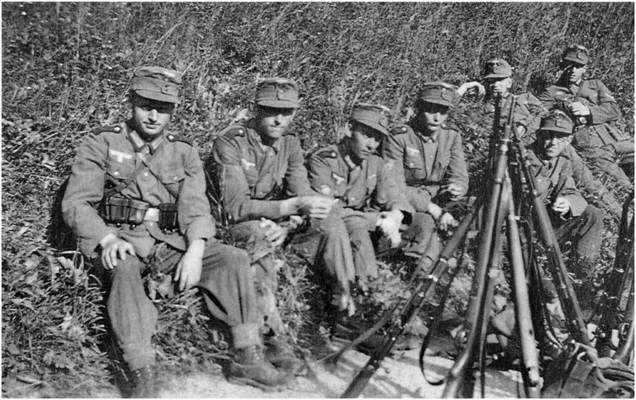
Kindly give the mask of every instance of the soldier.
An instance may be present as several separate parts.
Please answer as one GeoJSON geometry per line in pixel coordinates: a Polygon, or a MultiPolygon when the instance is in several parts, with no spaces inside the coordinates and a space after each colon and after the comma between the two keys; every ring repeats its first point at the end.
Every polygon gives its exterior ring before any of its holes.
{"type": "Polygon", "coordinates": [[[74,231],[83,254],[97,262],[111,273],[112,279],[107,308],[114,333],[123,351],[123,357],[133,373],[133,397],[157,397],[157,389],[153,369],[155,354],[150,342],[157,322],[157,310],[144,292],[142,274],[150,269],[173,275],[180,291],[197,286],[203,294],[210,312],[231,327],[235,351],[230,367],[231,377],[249,384],[272,386],[284,383],[287,377],[263,359],[253,281],[249,268],[249,259],[244,251],[214,241],[215,229],[205,191],[204,174],[197,150],[185,141],[165,131],[179,98],[182,77],[175,71],[158,67],[140,67],[135,71],[128,96],[132,117],[121,124],[97,129],[84,140],[77,153],[62,205],[64,218],[74,231]]]}
{"type": "MultiPolygon", "coordinates": [[[[288,130],[300,104],[297,84],[293,80],[274,78],[264,80],[258,84],[255,99],[255,117],[247,121],[231,125],[215,140],[212,154],[208,162],[210,172],[215,178],[222,204],[232,223],[230,233],[236,240],[268,246],[272,248],[278,247],[287,241],[295,242],[301,253],[313,263],[318,263],[338,277],[341,285],[334,299],[340,309],[352,314],[356,310],[349,292],[349,277],[353,268],[351,248],[343,222],[330,212],[334,201],[313,191],[309,183],[299,139],[288,130]],[[308,222],[316,234],[296,235],[300,227],[298,222],[301,215],[309,218],[308,222]]],[[[271,256],[259,258],[257,273],[263,280],[268,282],[269,291],[275,292],[276,274],[274,263],[271,256]]],[[[277,338],[282,337],[284,329],[279,319],[270,315],[267,319],[268,341],[277,341],[271,346],[280,348],[277,338]]],[[[285,361],[293,369],[292,355],[289,351],[285,361]]]]}
{"type": "Polygon", "coordinates": [[[547,116],[542,119],[540,128],[537,134],[537,139],[529,148],[528,154],[531,167],[535,174],[536,188],[546,203],[552,211],[552,222],[558,238],[561,243],[569,239],[573,242],[575,257],[579,262],[580,272],[589,273],[600,252],[600,240],[603,227],[602,216],[599,210],[585,201],[577,188],[573,178],[571,162],[566,151],[567,145],[572,141],[574,124],[567,114],[556,108],[547,116]]]}
{"type": "Polygon", "coordinates": [[[441,250],[441,245],[438,235],[433,233],[437,224],[441,230],[447,230],[457,225],[457,221],[449,208],[443,208],[458,201],[467,194],[468,186],[468,174],[460,133],[454,130],[446,128],[445,124],[450,110],[458,98],[458,94],[453,86],[442,82],[425,83],[416,101],[416,114],[410,122],[393,127],[383,146],[383,157],[392,164],[399,187],[405,188],[407,198],[417,213],[418,224],[423,228],[418,244],[413,250],[421,255],[426,250],[425,268],[431,265],[441,250]]]}
{"type": "Polygon", "coordinates": [[[583,79],[590,59],[586,47],[575,45],[567,48],[563,54],[561,61],[562,74],[555,85],[550,86],[538,97],[548,109],[559,107],[570,113],[575,123],[575,128],[573,144],[583,157],[589,160],[598,166],[600,170],[614,178],[619,185],[627,192],[631,191],[633,187],[631,180],[617,164],[618,158],[630,155],[633,159],[633,139],[623,132],[616,126],[616,122],[621,118],[621,111],[616,101],[607,87],[598,79],[583,79]]]}
{"type": "MultiPolygon", "coordinates": [[[[346,226],[346,240],[351,242],[355,270],[348,271],[346,278],[351,281],[355,278],[360,286],[364,288],[368,279],[377,276],[377,265],[373,241],[376,231],[389,240],[392,247],[397,247],[401,240],[400,228],[402,224],[410,225],[414,211],[408,201],[403,195],[392,174],[391,165],[384,162],[376,152],[382,141],[388,134],[388,120],[383,107],[367,104],[358,104],[353,108],[348,128],[344,137],[338,144],[327,146],[310,156],[307,162],[310,182],[314,190],[337,200],[334,212],[346,226]]],[[[417,235],[416,229],[406,235],[417,235]]],[[[343,321],[336,319],[336,325],[343,321]]],[[[327,270],[332,276],[334,271],[327,270]]],[[[343,278],[335,277],[338,281],[343,278]]]]}

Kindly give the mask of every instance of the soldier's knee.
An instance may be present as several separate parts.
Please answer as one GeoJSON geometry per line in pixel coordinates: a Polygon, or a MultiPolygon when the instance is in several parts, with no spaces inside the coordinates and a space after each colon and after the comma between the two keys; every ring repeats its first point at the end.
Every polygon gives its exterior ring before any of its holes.
{"type": "Polygon", "coordinates": [[[248,269],[250,264],[250,258],[248,254],[245,250],[240,249],[236,247],[228,246],[224,246],[223,250],[220,255],[220,263],[222,263],[224,267],[228,267],[233,268],[239,270],[244,269],[248,269]]]}

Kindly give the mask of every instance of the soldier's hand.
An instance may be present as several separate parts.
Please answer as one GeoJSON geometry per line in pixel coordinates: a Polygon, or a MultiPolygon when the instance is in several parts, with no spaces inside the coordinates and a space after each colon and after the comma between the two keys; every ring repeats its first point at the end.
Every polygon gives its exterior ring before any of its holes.
{"type": "Polygon", "coordinates": [[[320,220],[325,219],[331,210],[332,207],[337,200],[332,198],[321,196],[301,196],[296,198],[298,211],[301,214],[307,215],[311,218],[315,218],[320,220]]]}
{"type": "Polygon", "coordinates": [[[573,102],[569,104],[569,108],[572,113],[577,116],[585,116],[590,115],[590,111],[589,107],[586,106],[580,102],[573,102]]]}
{"type": "Polygon", "coordinates": [[[198,283],[201,277],[202,269],[202,259],[205,246],[205,241],[201,239],[197,239],[192,242],[177,265],[174,281],[179,281],[179,286],[178,287],[180,291],[190,288],[198,283]]]}
{"type": "Polygon", "coordinates": [[[390,241],[393,248],[397,247],[401,240],[401,236],[399,230],[401,223],[403,219],[403,215],[401,211],[397,210],[392,210],[394,211],[381,212],[377,221],[376,225],[382,232],[390,241]]]}
{"type": "Polygon", "coordinates": [[[282,227],[274,221],[267,219],[261,217],[261,221],[259,225],[264,231],[264,235],[266,239],[273,247],[277,247],[281,245],[285,240],[288,233],[288,229],[282,227]]]}
{"type": "Polygon", "coordinates": [[[552,206],[552,209],[556,212],[560,213],[562,215],[566,214],[570,210],[571,206],[570,202],[567,198],[563,197],[557,197],[552,206]]]}
{"type": "Polygon", "coordinates": [[[117,266],[119,260],[126,260],[127,253],[128,254],[135,257],[135,252],[132,244],[122,239],[111,233],[101,239],[100,244],[102,248],[101,257],[102,264],[105,269],[111,270],[117,266]]]}
{"type": "Polygon", "coordinates": [[[442,213],[442,209],[436,204],[432,202],[430,202],[427,210],[429,214],[431,214],[435,220],[437,220],[441,217],[442,213]]]}
{"type": "Polygon", "coordinates": [[[447,212],[445,212],[441,217],[439,221],[439,225],[440,229],[446,231],[457,226],[458,222],[451,214],[447,212]]]}

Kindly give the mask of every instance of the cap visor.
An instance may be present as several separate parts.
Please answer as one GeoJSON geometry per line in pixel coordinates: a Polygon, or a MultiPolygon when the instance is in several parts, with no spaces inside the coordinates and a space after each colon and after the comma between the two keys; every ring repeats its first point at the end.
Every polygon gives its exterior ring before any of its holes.
{"type": "Polygon", "coordinates": [[[358,120],[356,119],[355,121],[373,129],[381,133],[386,136],[390,135],[389,134],[389,132],[387,129],[376,123],[371,122],[367,121],[358,120]]]}
{"type": "Polygon", "coordinates": [[[493,73],[485,76],[484,79],[501,79],[510,77],[509,75],[501,74],[497,74],[493,73]]]}
{"type": "Polygon", "coordinates": [[[299,107],[299,103],[294,101],[269,100],[260,100],[256,102],[257,104],[262,106],[276,108],[280,108],[295,109],[299,107]]]}
{"type": "Polygon", "coordinates": [[[145,98],[159,101],[164,102],[176,104],[179,103],[178,99],[173,96],[165,94],[160,92],[144,89],[136,89],[135,92],[138,95],[145,98]]]}

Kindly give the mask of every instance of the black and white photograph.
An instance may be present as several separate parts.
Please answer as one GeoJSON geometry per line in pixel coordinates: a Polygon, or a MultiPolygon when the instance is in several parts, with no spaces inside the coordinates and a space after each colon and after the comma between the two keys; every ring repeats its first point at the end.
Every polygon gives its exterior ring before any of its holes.
{"type": "Polygon", "coordinates": [[[2,320],[1,397],[13,398],[634,398],[634,2],[65,2],[2,2],[2,172],[2,320]]]}

